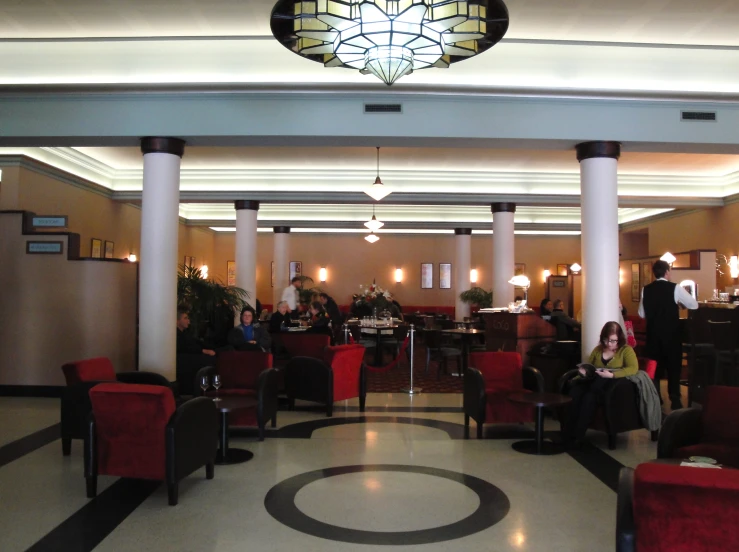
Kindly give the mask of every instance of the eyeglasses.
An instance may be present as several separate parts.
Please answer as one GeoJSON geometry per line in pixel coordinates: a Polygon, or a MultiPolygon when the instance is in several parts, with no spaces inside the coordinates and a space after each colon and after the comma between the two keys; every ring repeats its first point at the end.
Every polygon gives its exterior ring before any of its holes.
{"type": "Polygon", "coordinates": [[[607,340],[608,345],[609,344],[618,343],[618,339],[615,339],[611,340],[607,340]]]}

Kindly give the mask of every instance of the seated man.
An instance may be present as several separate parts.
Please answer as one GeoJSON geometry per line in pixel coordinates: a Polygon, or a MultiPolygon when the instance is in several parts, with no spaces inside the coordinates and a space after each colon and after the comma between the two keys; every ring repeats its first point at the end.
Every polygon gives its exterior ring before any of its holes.
{"type": "Polygon", "coordinates": [[[557,340],[573,340],[575,336],[575,329],[580,328],[581,324],[576,320],[568,316],[563,310],[563,301],[560,299],[556,299],[553,304],[553,308],[551,315],[550,322],[557,327],[557,340]]]}
{"type": "Polygon", "coordinates": [[[194,378],[200,368],[214,365],[216,352],[211,349],[204,348],[201,342],[187,331],[190,324],[189,313],[184,309],[177,309],[176,371],[179,393],[183,395],[193,395],[195,389],[194,378]]]}

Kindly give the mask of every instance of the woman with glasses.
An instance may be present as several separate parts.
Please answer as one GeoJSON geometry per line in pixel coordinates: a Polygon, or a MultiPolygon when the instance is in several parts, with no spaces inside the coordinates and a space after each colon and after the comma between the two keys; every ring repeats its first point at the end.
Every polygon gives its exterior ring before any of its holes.
{"type": "Polygon", "coordinates": [[[616,378],[620,378],[636,374],[638,370],[638,361],[634,350],[626,344],[626,338],[619,322],[612,321],[606,323],[601,331],[599,343],[593,350],[586,362],[595,368],[594,372],[590,372],[585,368],[579,367],[580,375],[572,379],[567,392],[572,398],[562,432],[566,443],[578,445],[583,441],[588,427],[598,407],[603,401],[605,394],[616,378]]]}

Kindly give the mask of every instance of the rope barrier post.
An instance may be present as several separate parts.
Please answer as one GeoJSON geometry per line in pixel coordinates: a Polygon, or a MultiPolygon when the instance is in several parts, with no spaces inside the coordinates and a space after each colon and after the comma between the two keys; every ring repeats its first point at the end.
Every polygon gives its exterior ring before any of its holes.
{"type": "Polygon", "coordinates": [[[415,327],[412,323],[409,327],[409,334],[410,356],[410,384],[408,388],[401,391],[410,395],[419,394],[422,390],[419,388],[413,386],[414,362],[414,349],[415,327]]]}
{"type": "Polygon", "coordinates": [[[344,344],[348,344],[350,343],[349,338],[349,329],[348,324],[344,323],[343,326],[344,340],[344,344]]]}

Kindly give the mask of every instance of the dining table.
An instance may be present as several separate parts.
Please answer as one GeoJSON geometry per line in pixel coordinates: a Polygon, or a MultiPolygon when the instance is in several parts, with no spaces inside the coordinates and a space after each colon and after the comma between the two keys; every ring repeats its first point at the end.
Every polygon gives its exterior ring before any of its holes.
{"type": "Polygon", "coordinates": [[[457,328],[455,329],[440,330],[442,334],[452,335],[460,337],[462,349],[460,373],[454,375],[458,377],[462,377],[466,371],[469,362],[468,358],[472,341],[475,335],[484,335],[486,331],[475,329],[467,329],[457,328]]]}
{"type": "Polygon", "coordinates": [[[401,327],[403,325],[392,323],[394,324],[380,324],[369,326],[361,326],[360,329],[361,333],[375,336],[375,351],[374,366],[378,367],[382,365],[382,350],[381,346],[382,336],[393,336],[395,328],[401,327]]]}

